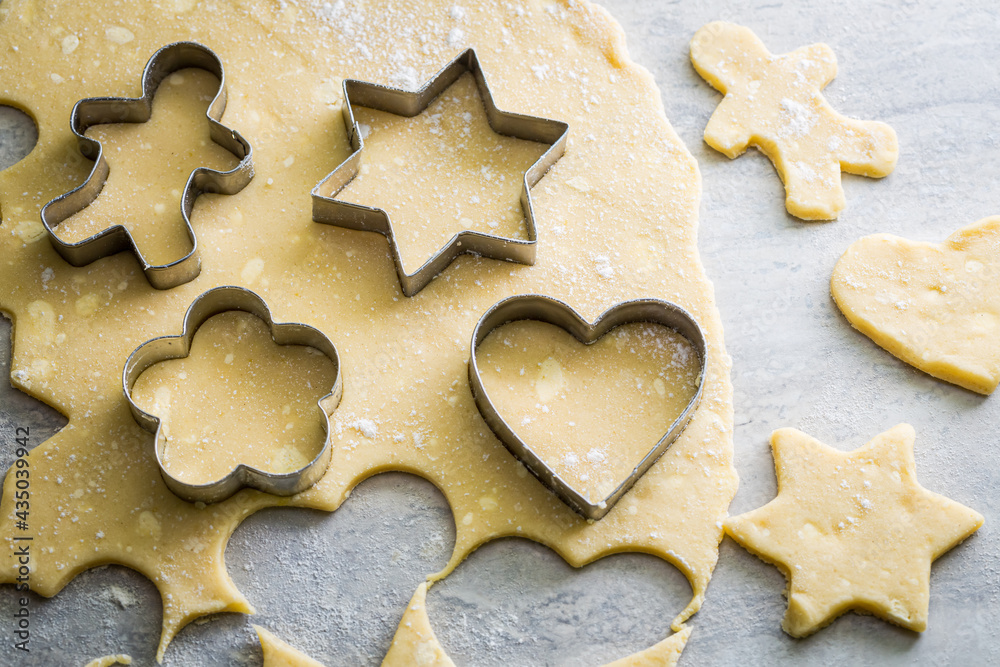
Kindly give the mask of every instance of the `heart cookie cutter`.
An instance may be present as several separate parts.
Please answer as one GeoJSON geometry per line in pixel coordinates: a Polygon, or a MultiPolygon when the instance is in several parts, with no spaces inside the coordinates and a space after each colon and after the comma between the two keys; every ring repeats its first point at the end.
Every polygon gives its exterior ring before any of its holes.
{"type": "Polygon", "coordinates": [[[301,492],[315,484],[325,473],[331,459],[329,414],[338,406],[342,396],[341,368],[337,351],[332,342],[319,330],[301,323],[275,323],[263,298],[243,287],[223,286],[208,291],[197,297],[186,311],[181,335],[154,338],[139,347],[127,358],[122,375],[123,389],[132,413],[138,424],[155,435],[155,451],[157,463],[164,481],[174,494],[188,501],[209,503],[224,500],[244,487],[251,487],[274,495],[287,496],[301,492]],[[286,473],[271,473],[241,463],[221,479],[207,484],[190,484],[175,477],[167,471],[162,458],[161,420],[138,406],[132,396],[132,389],[142,372],[159,362],[188,356],[196,330],[210,317],[227,311],[242,311],[254,315],[268,324],[273,341],[279,345],[305,345],[324,353],[336,365],[336,379],[330,392],[318,400],[317,404],[324,418],[323,424],[326,435],[322,449],[313,460],[298,470],[286,473]]]}
{"type": "Polygon", "coordinates": [[[419,90],[411,91],[350,79],[343,80],[343,116],[352,149],[352,154],[312,190],[313,221],[355,230],[378,232],[387,238],[403,294],[409,297],[419,292],[459,256],[466,253],[529,265],[535,264],[537,235],[530,190],[565,152],[569,124],[559,121],[503,111],[497,108],[475,51],[468,49],[439,71],[419,90]],[[403,265],[389,215],[385,210],[341,201],[334,198],[358,175],[364,142],[353,112],[354,105],[413,118],[422,112],[466,71],[473,74],[491,129],[498,134],[551,145],[524,174],[520,200],[526,223],[527,239],[523,240],[466,230],[459,232],[412,274],[408,274],[403,265]]]}
{"type": "Polygon", "coordinates": [[[88,176],[80,186],[48,202],[41,210],[41,221],[55,250],[72,266],[82,266],[124,250],[132,250],[150,284],[157,289],[168,289],[193,280],[200,273],[197,240],[190,218],[196,200],[202,193],[237,194],[253,179],[252,146],[238,133],[220,123],[227,99],[223,63],[211,49],[193,42],[178,42],[159,48],[148,61],[142,75],[142,96],[138,98],[99,97],[82,99],[75,104],[71,116],[71,128],[78,141],[80,152],[95,163],[88,176]],[[122,225],[115,225],[79,242],[64,242],[54,231],[65,220],[90,205],[102,191],[110,172],[101,143],[84,135],[87,129],[95,125],[118,123],[144,123],[150,119],[155,92],[166,77],[179,70],[188,68],[203,69],[219,78],[219,87],[206,112],[212,140],[238,158],[240,163],[230,171],[219,171],[201,167],[192,171],[183,190],[181,210],[191,248],[184,257],[163,265],[151,265],[139,250],[131,233],[122,225]]]}
{"type": "Polygon", "coordinates": [[[700,402],[707,365],[707,344],[703,331],[690,314],[676,304],[654,299],[639,299],[622,302],[607,310],[590,324],[566,303],[547,296],[530,294],[510,297],[496,304],[482,316],[473,332],[469,365],[469,381],[476,405],[487,425],[512,454],[522,462],[532,474],[570,507],[585,518],[595,520],[602,518],[663,453],[685,428],[700,402]],[[592,344],[615,328],[623,324],[644,322],[662,325],[674,330],[693,345],[701,363],[695,394],[659,440],[625,479],[605,498],[594,501],[574,488],[547,464],[516,432],[513,426],[498,413],[481,380],[476,353],[479,346],[492,331],[508,323],[523,320],[539,321],[554,325],[569,333],[585,345],[592,344]]]}

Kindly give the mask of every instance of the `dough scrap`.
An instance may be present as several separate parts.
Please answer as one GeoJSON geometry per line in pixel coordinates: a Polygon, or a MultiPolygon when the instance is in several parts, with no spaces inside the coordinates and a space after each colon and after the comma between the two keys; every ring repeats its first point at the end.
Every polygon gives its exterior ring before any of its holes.
{"type": "Polygon", "coordinates": [[[993,393],[1000,379],[1000,217],[994,215],[956,231],[942,243],[916,242],[886,234],[867,236],[853,243],[836,264],[831,279],[831,292],[836,303],[853,326],[898,358],[933,376],[982,394],[993,393]]]}
{"type": "MultiPolygon", "coordinates": [[[[732,458],[732,387],[720,316],[697,252],[697,217],[701,188],[697,165],[665,118],[653,76],[629,60],[621,30],[605,10],[586,2],[529,0],[514,12],[471,3],[457,19],[448,1],[421,2],[418,11],[391,3],[153,1],[121,4],[113,14],[90,2],[7,0],[0,5],[0,101],[28,111],[38,126],[39,142],[29,156],[0,175],[0,307],[15,320],[11,383],[66,415],[69,424],[31,452],[33,557],[31,587],[44,596],[56,595],[76,574],[100,564],[119,563],[148,576],[162,594],[164,619],[158,657],[181,628],[206,613],[253,611],[224,568],[225,545],[240,521],[265,506],[292,506],[334,511],[361,480],[384,470],[418,473],[441,489],[457,520],[452,558],[434,578],[444,577],[480,544],[512,534],[546,544],[577,568],[612,552],[635,551],[657,555],[681,569],[692,585],[692,599],[674,621],[678,625],[699,609],[718,556],[721,523],[738,484],[732,458]],[[566,301],[589,319],[624,299],[653,296],[677,302],[704,328],[711,352],[702,401],[686,431],[605,519],[588,525],[529,475],[483,425],[467,385],[469,338],[479,316],[503,297],[540,291],[566,301]],[[411,86],[421,83],[468,45],[476,48],[501,108],[570,122],[568,152],[532,190],[541,243],[535,267],[463,257],[413,299],[402,297],[384,237],[313,223],[308,191],[351,152],[341,119],[341,77],[411,86]],[[305,322],[322,330],[336,345],[344,368],[344,397],[332,425],[339,438],[328,473],[313,489],[292,498],[277,498],[248,489],[206,508],[182,501],[165,488],[153,457],[151,436],[136,425],[121,393],[120,376],[126,354],[154,336],[174,334],[188,305],[203,291],[230,283],[251,288],[267,301],[276,320],[305,322]],[[89,95],[135,95],[138,72],[157,47],[188,38],[210,46],[225,63],[229,99],[222,123],[235,128],[255,147],[256,178],[236,196],[200,196],[193,215],[204,265],[198,279],[165,292],[151,289],[128,252],[77,269],[66,264],[43,237],[16,232],[39,223],[39,207],[87,176],[66,121],[74,102],[89,95]],[[523,55],[542,44],[558,46],[539,71],[523,55]],[[68,55],[59,42],[72,33],[80,41],[68,55]],[[128,42],[106,38],[121,28],[134,35],[128,42]]],[[[7,550],[14,550],[13,477],[3,487],[0,535],[7,550]]],[[[0,582],[13,582],[16,573],[3,567],[0,582]]]]}
{"type": "MultiPolygon", "coordinates": [[[[187,357],[163,360],[150,366],[137,378],[131,394],[138,407],[160,419],[161,456],[166,472],[187,484],[208,484],[222,479],[242,463],[266,472],[287,473],[306,467],[322,449],[326,438],[326,415],[317,402],[334,386],[337,370],[335,363],[314,348],[302,345],[277,345],[268,324],[253,314],[240,311],[226,311],[208,318],[195,332],[187,357]]],[[[182,326],[178,321],[173,332],[177,336],[182,326]]]]}
{"type": "MultiPolygon", "coordinates": [[[[427,582],[423,582],[418,587],[408,605],[401,620],[389,651],[382,663],[382,667],[454,667],[454,663],[443,650],[431,626],[426,605],[427,582]]],[[[649,648],[606,664],[605,667],[675,667],[691,633],[690,626],[685,625],[673,634],[649,648]]]]}
{"type": "Polygon", "coordinates": [[[252,625],[257,634],[263,650],[263,667],[323,667],[322,664],[286,643],[265,628],[257,625],[252,625]]]}
{"type": "Polygon", "coordinates": [[[422,582],[417,588],[406,608],[390,647],[382,663],[382,667],[454,667],[454,663],[446,654],[437,639],[430,622],[426,607],[427,582],[422,582]]]}
{"type": "Polygon", "coordinates": [[[690,58],[697,72],[724,96],[705,127],[704,138],[709,145],[732,159],[742,154],[752,144],[769,156],[785,186],[787,212],[805,220],[833,220],[846,205],[840,171],[879,178],[893,172],[898,156],[898,142],[894,130],[883,122],[854,120],[841,115],[829,105],[820,91],[837,75],[836,56],[827,44],[814,44],[783,55],[773,55],[749,28],[725,22],[711,22],[698,30],[691,42],[690,58]]]}
{"type": "Polygon", "coordinates": [[[804,637],[822,628],[850,609],[866,612],[920,633],[927,627],[931,562],[978,530],[985,520],[979,513],[918,485],[913,454],[915,431],[909,424],[899,424],[857,449],[846,453],[828,446],[798,430],[786,428],[773,432],[771,441],[778,483],[778,496],[761,508],[725,520],[725,532],[750,552],[779,567],[788,580],[786,595],[789,603],[782,627],[792,637],[804,637]]]}
{"type": "Polygon", "coordinates": [[[132,665],[132,657],[126,654],[113,654],[94,659],[86,664],[85,667],[111,667],[114,665],[132,665]]]}
{"type": "Polygon", "coordinates": [[[606,667],[672,667],[676,666],[691,634],[691,627],[685,624],[678,631],[652,646],[638,653],[624,657],[604,666],[606,667]]]}

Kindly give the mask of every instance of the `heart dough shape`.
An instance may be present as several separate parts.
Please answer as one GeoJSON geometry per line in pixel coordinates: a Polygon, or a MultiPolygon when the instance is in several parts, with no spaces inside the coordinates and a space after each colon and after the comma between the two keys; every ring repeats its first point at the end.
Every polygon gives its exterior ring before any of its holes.
{"type": "Polygon", "coordinates": [[[482,316],[473,333],[469,365],[469,380],[476,405],[488,426],[509,451],[524,464],[530,472],[572,508],[587,519],[596,520],[601,519],[664,452],[683,430],[695,411],[701,398],[707,361],[707,345],[703,332],[691,315],[675,304],[654,299],[639,299],[622,302],[606,310],[591,325],[565,302],[541,295],[519,295],[500,301],[482,316]],[[691,343],[698,355],[700,363],[695,392],[685,407],[627,477],[616,486],[604,499],[593,500],[566,481],[529,445],[515,431],[511,424],[498,413],[483,384],[477,362],[477,349],[492,331],[505,324],[523,320],[545,322],[563,329],[585,345],[592,344],[620,325],[644,322],[658,324],[673,329],[691,343]]]}
{"type": "Polygon", "coordinates": [[[982,394],[992,393],[1000,380],[1000,215],[983,219],[957,231],[940,244],[913,241],[886,234],[871,235],[854,242],[836,264],[831,280],[831,293],[839,308],[855,327],[898,358],[933,376],[982,394]]]}
{"type": "Polygon", "coordinates": [[[271,494],[285,496],[294,495],[314,485],[326,472],[331,457],[329,416],[340,402],[342,395],[342,377],[338,354],[332,342],[319,330],[302,323],[275,323],[265,302],[255,293],[242,287],[224,286],[207,291],[195,299],[185,314],[182,333],[177,336],[163,336],[144,343],[129,356],[122,373],[123,390],[137,424],[155,435],[155,453],[162,479],[174,494],[189,501],[210,503],[225,500],[244,487],[251,487],[271,494]],[[321,449],[311,461],[299,469],[283,473],[269,472],[241,463],[220,479],[204,484],[186,483],[168,472],[163,461],[162,419],[144,411],[133,399],[132,390],[140,375],[151,366],[164,361],[188,356],[196,332],[204,322],[214,315],[234,310],[250,313],[268,324],[272,338],[277,345],[303,345],[311,347],[325,354],[335,364],[336,376],[332,390],[317,402],[326,436],[321,449]]]}

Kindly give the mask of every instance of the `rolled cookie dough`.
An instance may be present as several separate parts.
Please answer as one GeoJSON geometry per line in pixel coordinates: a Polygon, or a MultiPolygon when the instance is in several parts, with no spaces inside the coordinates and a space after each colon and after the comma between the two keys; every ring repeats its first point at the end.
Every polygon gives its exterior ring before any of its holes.
{"type": "Polygon", "coordinates": [[[909,424],[901,424],[877,436],[861,448],[848,452],[836,450],[793,428],[775,430],[771,438],[779,495],[762,508],[725,520],[725,532],[759,558],[778,566],[787,578],[788,607],[782,626],[790,636],[805,637],[830,623],[848,610],[865,611],[919,633],[927,628],[931,562],[975,532],[985,520],[979,513],[919,485],[912,451],[916,432],[909,424]]]}
{"type": "MultiPolygon", "coordinates": [[[[586,2],[471,4],[456,14],[450,2],[337,4],[300,2],[162,0],[122,4],[110,13],[98,2],[7,0],[0,6],[1,101],[29,111],[39,127],[39,142],[28,158],[1,174],[0,307],[15,319],[12,383],[67,415],[69,425],[31,451],[34,551],[31,587],[51,597],[84,569],[107,563],[121,563],[150,577],[164,597],[160,656],[179,629],[205,613],[252,610],[226,572],[223,553],[230,534],[245,517],[263,507],[283,504],[334,511],[359,481],[384,470],[412,471],[440,487],[456,516],[456,543],[443,578],[480,544],[512,533],[547,544],[575,567],[623,550],[655,554],[677,566],[691,581],[693,598],[674,620],[677,627],[699,608],[716,561],[723,519],[738,482],[732,462],[732,391],[721,323],[696,247],[700,178],[695,162],[666,120],[653,78],[627,58],[621,30],[603,10],[586,2]],[[702,403],[684,434],[605,519],[591,525],[582,520],[524,471],[482,423],[465,380],[470,336],[479,315],[503,297],[537,291],[567,301],[589,319],[623,299],[652,296],[678,302],[704,327],[711,352],[702,403]],[[465,256],[414,298],[402,297],[384,237],[313,223],[308,191],[350,154],[341,114],[341,77],[416,87],[469,45],[476,48],[500,108],[569,121],[571,132],[567,153],[533,190],[540,240],[538,263],[530,267],[465,256]],[[155,336],[172,334],[195,296],[224,283],[243,285],[261,294],[278,320],[306,322],[324,331],[342,354],[345,399],[334,416],[339,438],[327,475],[317,486],[289,500],[245,490],[223,502],[203,507],[181,501],[164,487],[154,461],[151,436],[134,424],[118,380],[127,353],[155,336]],[[160,45],[189,38],[213,48],[225,63],[229,103],[222,120],[253,143],[257,176],[239,195],[199,197],[192,217],[204,267],[198,279],[166,292],[151,289],[128,252],[77,269],[66,264],[39,233],[39,207],[81,181],[91,166],[80,158],[67,122],[72,104],[89,95],[136,95],[143,64],[160,45]],[[524,58],[544,44],[546,57],[524,58]]],[[[15,529],[12,476],[3,489],[0,535],[10,550],[15,529]]],[[[491,215],[468,193],[456,192],[470,218],[491,215]]],[[[176,136],[165,132],[146,157],[158,160],[176,136]]],[[[109,188],[129,173],[110,158],[109,188]]],[[[457,147],[464,136],[440,132],[440,141],[457,147]]],[[[419,116],[412,123],[429,133],[436,127],[419,116]]],[[[405,196],[415,199],[435,194],[419,188],[405,196]]],[[[14,570],[2,568],[2,581],[14,581],[14,570]]],[[[520,180],[520,171],[495,177],[520,180]]],[[[413,220],[428,235],[435,227],[413,220]]]]}
{"type": "Polygon", "coordinates": [[[941,243],[916,242],[885,234],[870,235],[853,243],[836,264],[831,279],[831,292],[837,305],[854,327],[900,359],[933,376],[983,394],[993,393],[1000,379],[1000,217],[989,217],[958,230],[941,243]]]}

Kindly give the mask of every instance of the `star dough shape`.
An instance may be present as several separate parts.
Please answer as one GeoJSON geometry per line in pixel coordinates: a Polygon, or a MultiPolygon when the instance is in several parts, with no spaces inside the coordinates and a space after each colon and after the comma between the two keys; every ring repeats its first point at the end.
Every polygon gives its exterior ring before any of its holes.
{"type": "Polygon", "coordinates": [[[704,141],[731,159],[739,156],[752,144],[769,156],[785,185],[787,212],[806,220],[834,220],[845,205],[840,171],[872,177],[884,177],[893,171],[898,157],[898,145],[895,131],[883,122],[850,119],[833,110],[820,91],[836,76],[837,68],[836,56],[827,44],[814,44],[783,55],[773,55],[749,28],[725,22],[713,22],[699,29],[690,43],[690,58],[697,72],[724,96],[705,127],[704,141]]]}
{"type": "Polygon", "coordinates": [[[788,606],[782,628],[795,638],[810,635],[849,610],[868,612],[919,633],[926,629],[929,600],[929,582],[931,562],[975,532],[983,523],[983,517],[975,511],[922,487],[917,481],[913,451],[915,432],[910,424],[899,424],[857,449],[846,453],[828,446],[798,430],[787,428],[773,432],[771,442],[778,482],[778,497],[759,509],[725,520],[725,532],[750,552],[779,567],[788,579],[788,606]]]}
{"type": "Polygon", "coordinates": [[[836,303],[853,326],[898,358],[933,376],[982,394],[992,393],[1000,381],[1000,305],[1000,216],[986,218],[956,231],[942,243],[916,242],[886,234],[867,236],[853,243],[836,264],[831,279],[831,292],[836,303]]]}

